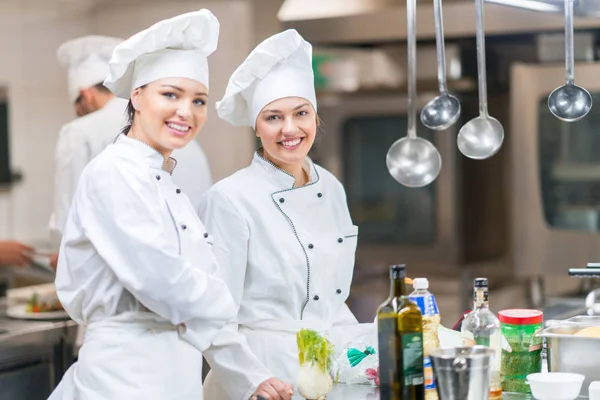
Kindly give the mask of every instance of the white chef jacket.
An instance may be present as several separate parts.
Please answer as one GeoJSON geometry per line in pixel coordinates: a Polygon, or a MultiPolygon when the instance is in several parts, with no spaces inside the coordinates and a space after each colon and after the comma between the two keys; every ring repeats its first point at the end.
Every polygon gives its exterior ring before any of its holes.
{"type": "Polygon", "coordinates": [[[141,141],[122,135],[87,165],[82,174],[66,224],[60,251],[56,282],[58,297],[71,318],[88,329],[78,360],[68,371],[51,399],[69,400],[76,399],[168,399],[195,400],[202,399],[202,351],[207,348],[218,331],[235,317],[235,306],[225,283],[218,275],[217,261],[211,250],[212,238],[206,231],[186,196],[174,183],[164,165],[175,164],[172,159],[166,162],[161,154],[141,141]]]}
{"type": "MultiPolygon", "coordinates": [[[[244,334],[253,352],[272,375],[291,383],[296,381],[299,366],[295,333],[304,327],[324,333],[337,325],[358,325],[357,321],[345,303],[348,296],[353,274],[358,228],[352,223],[343,186],[332,174],[307,159],[305,167],[310,180],[306,186],[294,188],[294,178],[256,153],[250,166],[217,183],[209,190],[202,203],[200,217],[215,239],[213,249],[220,265],[222,274],[230,289],[238,309],[237,320],[239,331],[244,334]]],[[[237,378],[249,366],[245,364],[236,364],[234,349],[216,345],[204,354],[212,367],[204,386],[205,399],[242,399],[236,396],[237,378]]],[[[219,341],[218,334],[214,343],[219,341]]]]}
{"type": "MultiPolygon", "coordinates": [[[[54,240],[59,241],[63,231],[73,196],[75,192],[80,175],[87,164],[105,148],[109,143],[113,142],[126,122],[126,108],[128,101],[114,97],[103,108],[77,119],[63,126],[58,139],[55,160],[55,186],[53,212],[50,222],[50,230],[54,240]]],[[[178,165],[173,174],[173,180],[190,199],[196,211],[202,196],[212,184],[212,180],[208,161],[200,146],[196,141],[192,141],[184,148],[173,151],[172,157],[178,160],[178,165]]]]}

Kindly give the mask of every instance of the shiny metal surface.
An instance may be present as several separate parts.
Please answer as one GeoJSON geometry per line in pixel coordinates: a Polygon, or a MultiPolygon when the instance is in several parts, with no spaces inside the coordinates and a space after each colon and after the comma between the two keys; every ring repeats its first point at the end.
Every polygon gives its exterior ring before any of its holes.
{"type": "Polygon", "coordinates": [[[434,8],[436,35],[437,67],[438,69],[438,82],[440,95],[431,100],[422,110],[421,115],[421,121],[427,127],[434,130],[443,130],[448,128],[458,121],[461,111],[461,107],[460,102],[457,97],[448,93],[446,76],[445,44],[444,42],[442,0],[434,0],[434,8]]]}
{"type": "Polygon", "coordinates": [[[489,391],[489,386],[491,375],[491,358],[494,354],[494,350],[481,346],[472,346],[474,347],[454,348],[443,348],[434,350],[430,355],[437,387],[441,398],[445,400],[479,400],[487,398],[489,391]]]}
{"type": "Polygon", "coordinates": [[[565,322],[556,324],[544,329],[540,335],[545,338],[546,342],[548,356],[548,370],[551,372],[567,372],[583,374],[586,378],[583,384],[581,395],[585,397],[588,393],[589,384],[593,381],[600,380],[600,370],[599,366],[600,354],[600,338],[577,337],[573,335],[582,329],[590,326],[590,324],[585,322],[570,322],[565,322]]]}
{"type": "Polygon", "coordinates": [[[479,160],[488,158],[496,154],[502,145],[504,138],[504,130],[501,124],[494,118],[489,116],[487,98],[486,64],[485,39],[483,0],[475,0],[476,7],[477,43],[478,76],[479,90],[479,103],[480,115],[465,124],[460,130],[457,139],[457,145],[462,154],[470,158],[479,160]]]}
{"type": "MultiPolygon", "coordinates": [[[[376,43],[388,41],[403,41],[407,38],[406,11],[404,0],[285,0],[277,15],[284,29],[291,28],[297,29],[304,38],[314,44],[357,43],[376,43]]],[[[517,33],[555,31],[564,29],[564,21],[558,13],[542,13],[520,8],[506,6],[508,2],[500,0],[494,1],[487,0],[490,18],[485,23],[488,34],[495,35],[517,33]]],[[[446,38],[474,37],[476,25],[464,23],[465,19],[471,21],[475,18],[475,8],[472,0],[444,0],[445,30],[446,38]]],[[[419,22],[417,33],[417,39],[435,39],[435,27],[432,19],[433,3],[420,1],[417,17],[419,22]]],[[[577,28],[595,28],[600,26],[600,19],[586,18],[575,21],[577,28]]],[[[576,16],[580,11],[579,7],[593,8],[581,1],[576,7],[576,16]]],[[[513,0],[515,4],[532,2],[527,0],[513,0]]],[[[591,0],[586,3],[595,3],[591,0]]]]}
{"type": "MultiPolygon", "coordinates": [[[[528,10],[555,13],[561,13],[564,8],[564,0],[486,0],[487,2],[499,4],[518,8],[528,10]]],[[[600,16],[600,2],[589,0],[575,0],[574,15],[580,17],[584,17],[591,18],[600,16]]]]}
{"type": "Polygon", "coordinates": [[[386,157],[386,164],[392,177],[404,186],[411,187],[422,187],[428,185],[436,179],[441,169],[442,163],[440,154],[433,144],[423,138],[417,138],[416,129],[416,13],[416,0],[407,0],[407,24],[409,29],[408,50],[408,132],[406,137],[395,142],[390,148],[386,157]]]}
{"type": "Polygon", "coordinates": [[[573,6],[574,0],[565,0],[564,4],[565,14],[565,64],[566,84],[554,90],[550,95],[548,99],[548,106],[553,115],[562,120],[568,122],[574,122],[583,118],[588,114],[592,107],[592,96],[587,90],[574,84],[574,53],[573,49],[574,45],[573,40],[573,6]]]}

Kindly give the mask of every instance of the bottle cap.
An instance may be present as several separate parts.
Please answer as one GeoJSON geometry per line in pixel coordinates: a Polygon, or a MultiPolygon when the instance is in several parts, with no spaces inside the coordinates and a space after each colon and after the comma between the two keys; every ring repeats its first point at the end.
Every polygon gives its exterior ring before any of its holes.
{"type": "Polygon", "coordinates": [[[418,290],[421,289],[428,289],[429,287],[429,283],[427,278],[415,278],[413,281],[413,288],[418,290]]]}
{"type": "Polygon", "coordinates": [[[392,275],[396,275],[403,278],[406,276],[406,266],[403,264],[399,264],[395,265],[391,265],[390,267],[390,271],[392,275]]]}
{"type": "Polygon", "coordinates": [[[498,318],[502,324],[503,323],[513,325],[522,325],[543,324],[543,312],[538,310],[528,309],[506,309],[508,310],[503,310],[498,313],[498,318]]]}
{"type": "Polygon", "coordinates": [[[474,287],[477,288],[487,288],[488,286],[488,279],[486,278],[475,278],[474,283],[474,287]]]}

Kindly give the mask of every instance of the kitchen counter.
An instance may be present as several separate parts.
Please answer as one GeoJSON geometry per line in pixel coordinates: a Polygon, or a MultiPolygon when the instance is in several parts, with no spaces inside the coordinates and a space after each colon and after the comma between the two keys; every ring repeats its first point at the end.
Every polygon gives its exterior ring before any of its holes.
{"type": "MultiPolygon", "coordinates": [[[[380,400],[378,388],[372,386],[362,385],[348,386],[350,385],[334,385],[332,392],[327,396],[327,400],[380,400]]],[[[533,400],[533,397],[529,395],[504,393],[503,400],[533,400]]],[[[304,398],[297,394],[295,394],[292,400],[303,400],[304,398]]],[[[577,399],[583,399],[582,397],[577,399]]]]}
{"type": "Polygon", "coordinates": [[[73,345],[75,341],[77,330],[77,324],[73,321],[38,321],[11,319],[6,316],[6,298],[0,298],[0,386],[2,390],[2,398],[12,399],[45,400],[73,361],[73,345]]]}

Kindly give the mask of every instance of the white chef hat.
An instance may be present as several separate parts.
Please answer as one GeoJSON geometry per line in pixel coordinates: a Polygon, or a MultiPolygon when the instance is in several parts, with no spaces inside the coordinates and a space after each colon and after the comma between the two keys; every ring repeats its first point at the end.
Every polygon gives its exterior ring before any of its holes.
{"type": "Polygon", "coordinates": [[[73,103],[79,97],[81,89],[90,87],[103,82],[109,73],[109,67],[108,63],[115,47],[124,39],[112,37],[91,35],[78,38],[68,41],[61,45],[57,51],[57,57],[61,65],[68,69],[68,86],[69,98],[73,103]]]}
{"type": "Polygon", "coordinates": [[[303,97],[311,103],[316,111],[317,106],[312,65],[312,46],[300,36],[296,30],[290,29],[270,37],[257,46],[231,76],[223,98],[216,106],[219,117],[236,126],[248,126],[255,127],[257,117],[266,105],[276,100],[287,97],[303,97]]]}
{"type": "Polygon", "coordinates": [[[147,29],[136,34],[116,47],[110,62],[110,73],[103,84],[120,98],[129,99],[132,91],[137,88],[159,79],[176,77],[193,79],[208,87],[209,78],[208,63],[207,57],[215,51],[217,47],[219,31],[219,21],[209,10],[203,9],[198,11],[184,14],[159,22],[147,29]]]}

